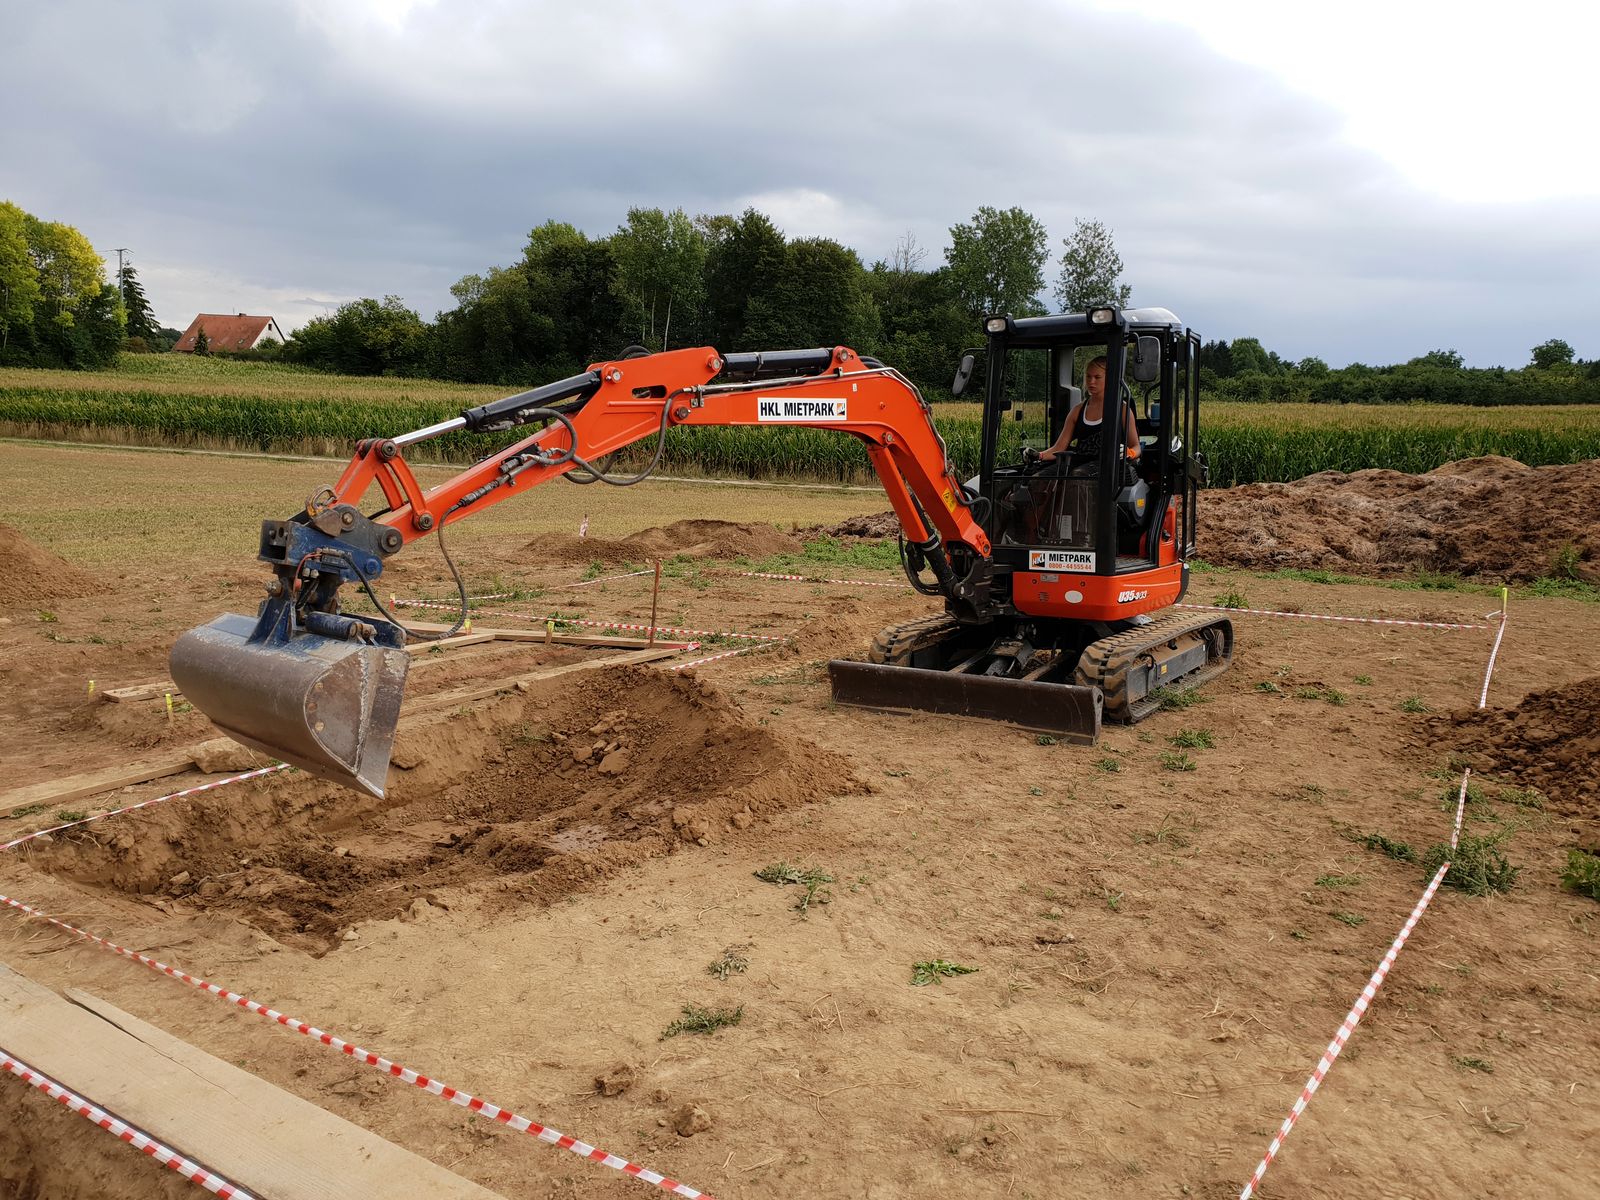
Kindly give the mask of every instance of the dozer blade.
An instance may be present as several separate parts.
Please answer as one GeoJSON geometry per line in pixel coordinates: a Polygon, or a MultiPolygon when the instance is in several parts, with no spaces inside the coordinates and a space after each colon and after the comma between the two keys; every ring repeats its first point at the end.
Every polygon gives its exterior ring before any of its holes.
{"type": "Polygon", "coordinates": [[[840,703],[869,708],[899,711],[921,711],[1008,722],[1029,729],[1050,733],[1074,744],[1095,745],[1101,729],[1102,696],[1098,687],[1037,682],[910,667],[832,659],[828,665],[833,698],[840,703]]]}
{"type": "Polygon", "coordinates": [[[249,642],[256,621],[230,612],[179,637],[169,654],[172,678],[186,698],[236,741],[317,775],[383,797],[409,658],[406,651],[300,633],[287,642],[249,642]]]}

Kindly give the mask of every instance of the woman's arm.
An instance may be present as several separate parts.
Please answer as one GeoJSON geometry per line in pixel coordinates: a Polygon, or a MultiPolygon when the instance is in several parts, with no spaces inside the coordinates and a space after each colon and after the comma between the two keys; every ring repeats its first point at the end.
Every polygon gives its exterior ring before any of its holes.
{"type": "Polygon", "coordinates": [[[1065,451],[1073,436],[1077,420],[1082,408],[1081,403],[1073,408],[1064,422],[1061,433],[1051,447],[1040,454],[1040,460],[1045,461],[1051,461],[1065,451]]]}
{"type": "Polygon", "coordinates": [[[1128,458],[1133,459],[1139,458],[1142,452],[1133,411],[1131,404],[1124,408],[1125,420],[1128,442],[1128,458]]]}

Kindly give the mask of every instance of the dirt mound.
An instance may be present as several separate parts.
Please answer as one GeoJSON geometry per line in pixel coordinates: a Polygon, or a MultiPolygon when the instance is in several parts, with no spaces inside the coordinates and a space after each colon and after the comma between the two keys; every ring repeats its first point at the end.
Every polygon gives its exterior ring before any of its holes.
{"type": "Polygon", "coordinates": [[[1287,484],[1252,484],[1202,494],[1198,553],[1209,563],[1257,569],[1320,568],[1383,575],[1429,569],[1520,582],[1553,573],[1557,555],[1565,555],[1576,573],[1600,581],[1600,459],[1569,466],[1530,468],[1508,458],[1488,457],[1453,462],[1421,476],[1392,471],[1324,472],[1287,484]]]}
{"type": "Polygon", "coordinates": [[[1472,756],[1482,770],[1544,792],[1553,811],[1576,822],[1585,845],[1600,846],[1600,676],[1594,676],[1555,688],[1529,693],[1516,708],[1465,712],[1438,721],[1449,739],[1472,756]]]}
{"type": "Polygon", "coordinates": [[[103,585],[97,577],[35,544],[12,526],[0,522],[0,563],[4,563],[4,570],[0,570],[0,606],[27,605],[44,600],[67,599],[91,595],[103,590],[103,585]]]}
{"type": "Polygon", "coordinates": [[[299,776],[129,816],[87,845],[42,847],[34,861],[56,872],[123,891],[165,895],[197,909],[230,911],[281,940],[324,952],[355,923],[401,916],[417,920],[493,883],[496,903],[548,903],[648,857],[738,834],[763,816],[826,796],[861,790],[845,758],[748,720],[723,694],[695,679],[635,667],[583,675],[580,681],[556,680],[496,705],[402,729],[384,802],[299,776]]]}
{"type": "Polygon", "coordinates": [[[543,534],[526,543],[523,550],[544,562],[582,564],[597,561],[608,564],[636,563],[682,555],[698,558],[764,557],[803,550],[801,540],[768,524],[730,522],[715,520],[682,520],[663,527],[647,528],[621,539],[583,538],[567,534],[543,534]]]}
{"type": "Polygon", "coordinates": [[[850,517],[834,525],[814,527],[803,531],[811,536],[824,535],[833,537],[888,538],[896,537],[902,531],[899,521],[892,509],[883,512],[850,517]]]}

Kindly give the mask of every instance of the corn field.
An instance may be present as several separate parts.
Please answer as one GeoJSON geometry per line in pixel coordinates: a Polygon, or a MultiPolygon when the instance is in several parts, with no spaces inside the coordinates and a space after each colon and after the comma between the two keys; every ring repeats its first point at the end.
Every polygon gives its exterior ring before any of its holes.
{"type": "MultiPolygon", "coordinates": [[[[125,356],[117,369],[100,372],[0,370],[0,435],[167,446],[346,456],[360,438],[398,433],[440,421],[503,393],[501,388],[404,379],[332,377],[275,365],[168,356],[125,356]]],[[[1441,406],[1218,403],[1203,407],[1201,445],[1211,465],[1213,485],[1290,480],[1324,470],[1350,471],[1374,467],[1419,473],[1460,458],[1496,453],[1536,466],[1600,458],[1600,406],[1470,408],[1441,406]]],[[[872,475],[863,447],[849,435],[788,426],[677,429],[669,432],[662,470],[668,474],[866,482],[872,475]]],[[[960,475],[976,473],[981,434],[977,404],[936,404],[935,421],[960,475]]],[[[515,433],[456,435],[414,447],[408,454],[419,460],[469,462],[513,441],[515,433]]],[[[1021,448],[1016,425],[1002,424],[1002,458],[1016,458],[1021,448]]],[[[652,446],[646,443],[619,457],[617,469],[646,462],[652,446]]]]}

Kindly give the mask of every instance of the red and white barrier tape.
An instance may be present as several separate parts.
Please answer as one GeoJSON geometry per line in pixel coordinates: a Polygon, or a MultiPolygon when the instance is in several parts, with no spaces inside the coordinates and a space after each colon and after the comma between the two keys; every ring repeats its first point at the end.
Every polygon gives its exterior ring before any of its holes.
{"type": "Polygon", "coordinates": [[[225,1200],[256,1200],[254,1194],[199,1165],[140,1130],[113,1116],[88,1100],[5,1052],[0,1050],[0,1067],[23,1080],[115,1136],[186,1178],[225,1200]]]}
{"type": "Polygon", "coordinates": [[[493,1121],[517,1130],[690,1200],[714,1200],[710,1196],[677,1181],[599,1149],[487,1101],[433,1079],[248,998],[81,929],[14,898],[0,894],[0,903],[44,921],[70,934],[306,1036],[345,1055],[493,1121]]]}
{"type": "Polygon", "coordinates": [[[1367,1010],[1410,934],[1431,901],[1450,866],[1448,862],[1439,868],[1422,896],[1342,1023],[1254,1172],[1241,1191],[1239,1200],[1249,1200],[1286,1139],[1341,1052],[1345,1044],[1367,1010]]]}
{"type": "Polygon", "coordinates": [[[759,572],[742,571],[735,573],[741,577],[786,581],[872,587],[911,590],[908,584],[903,583],[817,577],[759,572]]]}
{"type": "Polygon", "coordinates": [[[1461,781],[1450,846],[1452,853],[1457,849],[1460,836],[1462,829],[1470,775],[1471,771],[1469,767],[1464,770],[1461,781]]]}
{"type": "Polygon", "coordinates": [[[1458,630],[1477,630],[1488,629],[1484,624],[1433,622],[1414,620],[1329,615],[1208,605],[1178,603],[1177,608],[1328,621],[1458,630]]]}
{"type": "Polygon", "coordinates": [[[722,659],[741,655],[761,650],[769,647],[783,644],[788,639],[775,639],[773,641],[713,655],[684,663],[672,664],[668,669],[672,671],[680,671],[722,659]]]}
{"type": "Polygon", "coordinates": [[[1480,710],[1486,707],[1491,677],[1504,634],[1507,622],[1507,613],[1504,608],[1498,613],[1499,625],[1487,665],[1483,684],[1479,699],[1478,706],[1480,710]]]}
{"type": "Polygon", "coordinates": [[[573,589],[591,586],[605,582],[653,574],[654,567],[636,571],[584,580],[573,583],[552,586],[561,589],[573,589]]]}
{"type": "Polygon", "coordinates": [[[290,769],[289,765],[280,763],[223,779],[210,782],[166,795],[144,800],[131,805],[32,832],[0,845],[0,852],[5,852],[47,834],[51,834],[165,802],[211,790],[230,784],[290,769]]]}

